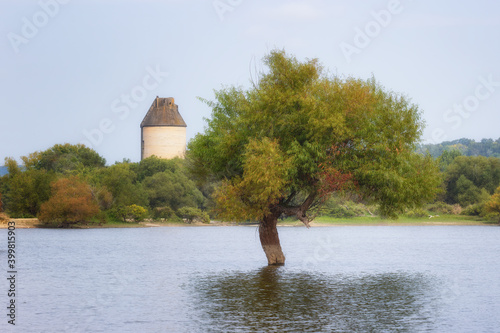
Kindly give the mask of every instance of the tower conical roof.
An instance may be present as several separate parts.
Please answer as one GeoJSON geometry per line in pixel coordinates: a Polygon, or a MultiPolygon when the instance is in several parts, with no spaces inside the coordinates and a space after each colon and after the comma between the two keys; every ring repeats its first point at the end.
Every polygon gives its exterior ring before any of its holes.
{"type": "Polygon", "coordinates": [[[146,115],[141,123],[141,128],[147,126],[170,126],[187,127],[187,126],[183,119],[178,110],[178,106],[174,102],[174,98],[160,98],[157,96],[146,115]]]}

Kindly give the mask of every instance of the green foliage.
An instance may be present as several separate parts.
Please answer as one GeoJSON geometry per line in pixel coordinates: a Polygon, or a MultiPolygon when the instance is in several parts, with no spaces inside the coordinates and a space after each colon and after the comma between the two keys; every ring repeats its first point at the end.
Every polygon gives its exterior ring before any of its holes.
{"type": "Polygon", "coordinates": [[[410,210],[405,213],[406,216],[412,218],[421,218],[426,217],[429,215],[427,211],[422,208],[415,208],[417,209],[410,210]]]}
{"type": "Polygon", "coordinates": [[[4,201],[5,207],[11,217],[35,217],[40,211],[41,204],[49,199],[51,189],[50,184],[56,178],[55,174],[44,170],[27,170],[22,172],[15,172],[4,177],[6,183],[4,187],[5,195],[4,201]]]}
{"type": "Polygon", "coordinates": [[[45,151],[32,153],[27,157],[21,157],[27,169],[32,169],[52,171],[57,173],[61,173],[65,174],[75,172],[82,172],[86,168],[91,169],[104,167],[106,161],[96,152],[92,149],[80,144],[75,145],[67,144],[57,144],[45,151]]]}
{"type": "Polygon", "coordinates": [[[330,197],[322,206],[319,214],[322,216],[327,216],[337,218],[350,218],[358,216],[363,216],[367,215],[368,211],[365,205],[353,202],[354,201],[346,200],[336,197],[330,197]]]}
{"type": "Polygon", "coordinates": [[[489,158],[482,156],[457,156],[447,168],[445,174],[445,178],[446,194],[445,201],[451,204],[458,203],[463,207],[480,202],[487,195],[492,194],[497,186],[500,185],[500,159],[491,157],[489,158]]]}
{"type": "Polygon", "coordinates": [[[208,223],[210,222],[210,218],[208,214],[204,212],[197,208],[191,207],[183,207],[177,210],[178,215],[187,220],[186,221],[186,222],[191,223],[197,221],[199,221],[203,223],[208,223]]]}
{"type": "Polygon", "coordinates": [[[446,151],[458,151],[465,156],[476,156],[495,157],[500,158],[500,138],[496,140],[488,139],[482,139],[479,143],[471,139],[462,138],[457,140],[444,142],[437,144],[429,144],[421,145],[418,150],[421,154],[430,153],[436,159],[446,151]]]}
{"type": "Polygon", "coordinates": [[[427,210],[432,213],[442,214],[457,215],[461,214],[462,210],[461,206],[458,204],[451,205],[444,202],[439,201],[427,206],[427,210]]]}
{"type": "Polygon", "coordinates": [[[463,210],[461,214],[463,215],[472,216],[484,216],[486,215],[486,211],[484,209],[484,204],[476,203],[477,204],[472,204],[468,206],[463,210]]]}
{"type": "Polygon", "coordinates": [[[100,210],[96,216],[93,217],[95,218],[91,221],[94,223],[98,223],[100,225],[102,225],[109,222],[109,218],[107,213],[104,211],[100,210]]]}
{"type": "Polygon", "coordinates": [[[98,188],[92,188],[92,193],[97,202],[98,203],[101,210],[107,210],[111,208],[113,203],[113,197],[111,193],[105,186],[98,188]]]}
{"type": "Polygon", "coordinates": [[[468,179],[464,175],[460,175],[460,176],[456,183],[456,189],[458,194],[456,199],[461,206],[465,207],[477,202],[481,194],[481,190],[476,186],[475,186],[473,182],[468,179]]]}
{"type": "Polygon", "coordinates": [[[135,222],[139,222],[143,220],[148,216],[148,212],[146,208],[134,204],[127,206],[120,206],[116,207],[111,210],[111,214],[114,219],[118,219],[124,222],[131,221],[135,222]]]}
{"type": "Polygon", "coordinates": [[[133,204],[134,205],[127,206],[126,209],[126,215],[127,219],[131,219],[135,222],[139,222],[143,220],[147,217],[148,213],[148,211],[143,207],[133,204]]]}
{"type": "Polygon", "coordinates": [[[173,172],[169,170],[157,173],[144,179],[143,185],[149,198],[151,208],[168,206],[175,210],[183,206],[198,207],[203,207],[205,200],[202,193],[197,189],[194,182],[187,177],[184,173],[179,170],[173,172]]]}
{"type": "Polygon", "coordinates": [[[3,176],[8,178],[10,177],[13,177],[22,172],[22,171],[18,164],[14,159],[10,158],[6,157],[8,158],[5,158],[5,166],[6,166],[8,171],[8,175],[3,176]]]}
{"type": "Polygon", "coordinates": [[[178,218],[173,209],[167,206],[163,207],[155,207],[153,210],[152,214],[154,219],[159,220],[163,219],[166,220],[178,220],[178,218]]]}
{"type": "MultiPolygon", "coordinates": [[[[0,177],[0,193],[2,193],[3,208],[16,217],[33,217],[39,214],[41,204],[49,199],[51,192],[50,184],[57,178],[67,178],[71,175],[77,177],[90,185],[91,195],[103,213],[96,217],[96,221],[105,221],[107,215],[114,219],[129,219],[139,220],[143,218],[135,208],[135,213],[130,212],[133,206],[139,206],[154,213],[154,207],[169,207],[173,211],[186,206],[197,208],[206,208],[206,198],[197,187],[195,182],[189,178],[185,161],[178,158],[168,160],[152,157],[145,159],[138,163],[131,163],[125,160],[108,167],[104,166],[105,160],[92,150],[83,146],[66,144],[54,146],[46,151],[33,153],[26,157],[22,157],[24,165],[20,167],[14,159],[6,158],[5,165],[9,171],[7,175],[0,177]]],[[[209,182],[204,184],[207,193],[211,193],[213,187],[209,182]]],[[[174,214],[167,214],[169,219],[180,219],[174,214]]]]}
{"type": "Polygon", "coordinates": [[[448,166],[453,162],[455,158],[459,156],[463,156],[462,153],[458,150],[445,150],[438,159],[439,164],[442,172],[445,171],[448,166]]]}
{"type": "Polygon", "coordinates": [[[192,170],[199,179],[221,180],[221,187],[216,194],[219,211],[223,215],[260,218],[269,213],[304,216],[305,211],[324,200],[328,193],[319,193],[320,189],[339,190],[353,190],[380,204],[381,214],[392,217],[408,208],[428,202],[435,195],[440,180],[437,165],[429,156],[423,157],[414,152],[422,130],[419,108],[403,96],[384,89],[373,78],[366,81],[352,78],[329,77],[315,59],[302,63],[280,51],[273,51],[263,60],[270,70],[260,76],[253,88],[246,91],[234,86],[215,92],[216,102],[206,102],[213,109],[205,133],[199,134],[189,143],[188,156],[192,170]]]}
{"type": "Polygon", "coordinates": [[[485,203],[484,208],[485,213],[491,217],[492,218],[497,218],[500,224],[500,186],[499,186],[489,200],[485,203]]]}
{"type": "Polygon", "coordinates": [[[5,207],[14,217],[30,217],[37,216],[40,211],[41,204],[49,199],[50,193],[50,183],[60,176],[66,176],[70,174],[77,175],[83,175],[95,169],[104,167],[106,161],[93,150],[82,145],[58,144],[45,151],[41,152],[35,152],[26,156],[21,157],[24,164],[21,168],[14,159],[6,158],[5,163],[10,174],[3,176],[0,185],[0,189],[5,195],[5,207]]]}
{"type": "Polygon", "coordinates": [[[169,159],[161,159],[155,156],[152,156],[142,160],[138,163],[130,164],[131,170],[135,172],[137,176],[137,181],[142,182],[145,178],[150,177],[158,173],[165,172],[181,172],[185,169],[184,165],[184,161],[179,158],[169,159]]]}
{"type": "Polygon", "coordinates": [[[137,176],[128,163],[121,164],[117,164],[100,170],[94,175],[94,182],[100,186],[104,186],[111,194],[113,198],[113,207],[126,206],[134,204],[141,206],[148,206],[149,202],[146,190],[143,188],[142,184],[136,182],[137,176]]]}
{"type": "Polygon", "coordinates": [[[280,150],[277,142],[265,138],[261,141],[251,139],[243,156],[244,168],[243,173],[243,177],[236,177],[229,181],[224,182],[215,196],[219,215],[238,220],[257,219],[269,213],[269,207],[277,203],[285,187],[289,181],[287,173],[290,167],[290,160],[285,158],[283,153],[280,150]]]}

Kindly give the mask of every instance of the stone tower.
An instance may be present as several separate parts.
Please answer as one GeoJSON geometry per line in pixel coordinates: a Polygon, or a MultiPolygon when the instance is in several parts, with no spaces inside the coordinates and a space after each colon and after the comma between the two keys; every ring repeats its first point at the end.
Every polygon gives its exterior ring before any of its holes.
{"type": "Polygon", "coordinates": [[[141,160],[154,155],[158,157],[167,159],[177,157],[184,157],[186,146],[186,125],[178,110],[178,106],[174,102],[174,98],[161,98],[157,96],[144,118],[141,124],[141,160]]]}

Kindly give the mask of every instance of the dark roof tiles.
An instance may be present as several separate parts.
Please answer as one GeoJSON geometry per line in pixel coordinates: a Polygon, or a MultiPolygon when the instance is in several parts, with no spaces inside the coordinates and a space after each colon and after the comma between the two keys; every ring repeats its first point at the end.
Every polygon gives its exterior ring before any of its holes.
{"type": "Polygon", "coordinates": [[[174,102],[174,98],[161,98],[157,97],[154,101],[146,115],[141,123],[141,128],[147,126],[170,126],[187,127],[187,126],[183,119],[178,110],[178,106],[174,102]]]}

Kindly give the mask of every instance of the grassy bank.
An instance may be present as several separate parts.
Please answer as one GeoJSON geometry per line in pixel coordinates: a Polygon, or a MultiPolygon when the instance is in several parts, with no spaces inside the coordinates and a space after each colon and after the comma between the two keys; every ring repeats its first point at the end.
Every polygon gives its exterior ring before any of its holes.
{"type": "MultiPolygon", "coordinates": [[[[176,226],[199,226],[222,225],[234,225],[234,223],[230,223],[220,222],[222,223],[212,222],[210,224],[196,223],[192,223],[190,224],[177,221],[157,221],[135,222],[110,221],[101,224],[97,223],[80,223],[71,225],[68,229],[113,228],[143,228],[147,227],[176,226]]],[[[4,229],[8,228],[7,221],[15,221],[15,227],[20,229],[29,228],[60,228],[59,223],[47,223],[43,224],[36,218],[9,218],[0,222],[0,229],[4,229]]]]}
{"type": "Polygon", "coordinates": [[[383,219],[379,217],[369,217],[337,218],[328,217],[324,216],[316,218],[312,224],[312,225],[317,226],[342,225],[498,225],[498,221],[493,221],[485,220],[479,217],[458,215],[439,215],[431,218],[427,217],[417,218],[413,218],[402,216],[396,220],[387,219],[383,219]]]}
{"type": "MultiPolygon", "coordinates": [[[[371,217],[335,218],[324,216],[316,218],[311,224],[312,227],[333,226],[382,226],[386,225],[391,226],[418,225],[422,226],[443,225],[489,225],[493,226],[498,225],[498,221],[491,221],[472,216],[452,215],[443,215],[430,218],[411,218],[403,216],[396,220],[384,219],[377,217],[371,217]]],[[[200,226],[223,226],[246,225],[257,225],[257,223],[238,223],[211,221],[210,224],[198,223],[189,224],[176,221],[172,222],[164,221],[160,222],[152,221],[136,223],[132,222],[112,221],[102,224],[78,224],[70,227],[76,229],[101,228],[133,228],[156,227],[200,226]]],[[[9,219],[16,222],[16,228],[57,228],[58,224],[40,224],[37,219],[9,219]]],[[[295,219],[288,218],[279,222],[278,226],[303,226],[302,222],[295,219]]],[[[0,228],[7,228],[7,223],[0,223],[0,228]]]]}

